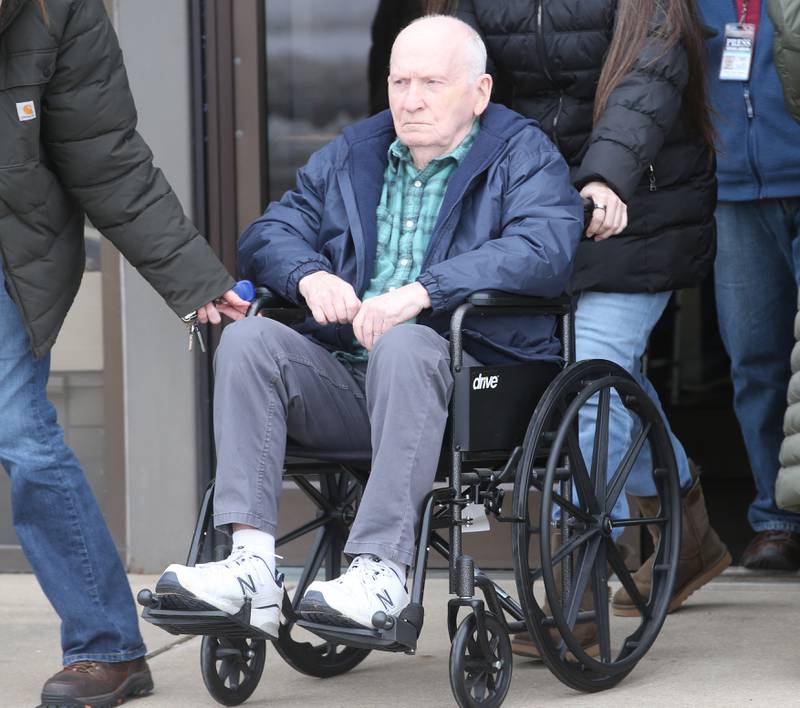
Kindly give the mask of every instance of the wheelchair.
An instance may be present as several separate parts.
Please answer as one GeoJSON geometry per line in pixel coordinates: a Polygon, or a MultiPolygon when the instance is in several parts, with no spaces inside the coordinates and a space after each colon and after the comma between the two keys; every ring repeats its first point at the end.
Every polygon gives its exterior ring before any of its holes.
{"type": "MultiPolygon", "coordinates": [[[[677,468],[665,425],[651,399],[623,368],[604,360],[575,362],[571,298],[547,300],[489,291],[475,293],[452,314],[449,334],[454,387],[437,486],[426,496],[417,535],[410,603],[396,619],[378,611],[372,618],[373,628],[334,627],[305,620],[295,612],[306,588],[317,577],[331,580],[340,574],[343,548],[369,473],[370,451],[348,453],[303,449],[288,444],[284,478],[293,481],[315,506],[315,516],[277,539],[276,547],[313,533],[314,540],[294,591],[285,591],[278,638],[267,637],[249,626],[249,600],[235,617],[205,607],[176,609],[156,593],[143,589],[138,596],[144,619],[173,634],[204,635],[201,650],[202,677],[209,692],[220,704],[239,705],[253,693],[264,670],[267,641],[296,671],[323,679],[351,671],[373,650],[414,654],[423,625],[426,566],[431,549],[449,563],[447,624],[451,642],[449,677],[456,704],[463,707],[500,707],[510,687],[513,665],[510,634],[528,632],[547,666],[561,682],[578,691],[594,692],[612,688],[631,671],[654,643],[666,616],[677,569],[680,541],[680,491],[677,468]],[[564,357],[561,364],[542,361],[494,366],[464,366],[462,357],[465,319],[511,315],[556,315],[564,357]],[[502,588],[465,553],[463,535],[476,520],[481,508],[496,523],[511,524],[516,599],[502,588]],[[654,518],[613,518],[611,512],[641,451],[648,444],[661,512],[654,518]],[[640,594],[613,539],[615,528],[655,526],[657,538],[650,596],[640,594]],[[634,439],[616,467],[609,470],[608,449],[611,396],[618,396],[634,422],[634,439]],[[640,616],[614,621],[609,611],[609,569],[629,593],[640,616]],[[582,411],[594,421],[593,451],[586,461],[579,445],[578,420],[582,411]],[[597,651],[591,652],[581,641],[581,626],[594,625],[597,651]]],[[[186,563],[223,559],[230,550],[229,540],[212,527],[213,481],[205,492],[186,563]]],[[[250,310],[287,322],[297,321],[298,311],[261,289],[250,310]]]]}

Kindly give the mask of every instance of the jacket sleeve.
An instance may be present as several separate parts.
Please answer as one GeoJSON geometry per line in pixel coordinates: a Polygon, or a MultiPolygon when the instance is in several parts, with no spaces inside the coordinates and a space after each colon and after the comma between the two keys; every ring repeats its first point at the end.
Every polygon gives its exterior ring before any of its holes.
{"type": "Polygon", "coordinates": [[[800,122],[800,4],[791,0],[767,0],[767,7],[769,16],[775,27],[774,47],[773,51],[774,61],[782,85],[786,106],[789,112],[796,121],[800,122]]]}
{"type": "Polygon", "coordinates": [[[45,148],[62,184],[85,212],[93,224],[116,246],[180,316],[187,314],[230,289],[234,282],[206,242],[187,218],[175,194],[161,172],[153,166],[151,151],[136,130],[137,116],[116,36],[101,0],[75,0],[60,37],[55,69],[42,101],[42,137],[45,148]]]}
{"type": "Polygon", "coordinates": [[[260,285],[266,286],[283,297],[295,303],[299,302],[298,283],[306,275],[321,270],[332,272],[331,262],[320,253],[323,245],[321,230],[327,179],[334,176],[332,161],[339,142],[335,140],[311,156],[308,163],[297,172],[295,189],[286,192],[280,201],[271,203],[263,215],[243,233],[238,246],[238,258],[239,268],[243,275],[260,285]]]}
{"type": "Polygon", "coordinates": [[[583,230],[583,210],[580,197],[571,185],[568,167],[560,153],[553,148],[536,153],[522,150],[513,152],[510,158],[505,192],[502,196],[501,224],[499,236],[484,243],[477,249],[460,254],[429,267],[419,275],[418,280],[427,290],[435,313],[453,310],[474,292],[489,289],[530,296],[555,297],[565,292],[573,260],[583,230]]]}
{"type": "Polygon", "coordinates": [[[610,95],[604,110],[593,129],[586,154],[574,177],[574,182],[579,189],[591,180],[605,181],[624,202],[628,202],[644,172],[655,159],[680,112],[683,92],[688,82],[689,68],[685,50],[681,44],[666,48],[663,40],[655,29],[650,33],[643,50],[631,69],[620,81],[610,95]]]}

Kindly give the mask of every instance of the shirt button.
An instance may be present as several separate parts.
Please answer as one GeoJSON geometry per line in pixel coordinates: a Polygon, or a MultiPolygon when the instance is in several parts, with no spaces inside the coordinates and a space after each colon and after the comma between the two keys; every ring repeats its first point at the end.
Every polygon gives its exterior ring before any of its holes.
{"type": "Polygon", "coordinates": [[[422,182],[419,180],[417,180],[413,183],[414,187],[418,188],[422,187],[422,182]]]}
{"type": "Polygon", "coordinates": [[[405,266],[409,265],[410,261],[410,260],[406,258],[401,258],[398,265],[405,266]]]}
{"type": "Polygon", "coordinates": [[[409,229],[413,228],[415,223],[413,220],[410,219],[406,221],[406,227],[409,229]]]}

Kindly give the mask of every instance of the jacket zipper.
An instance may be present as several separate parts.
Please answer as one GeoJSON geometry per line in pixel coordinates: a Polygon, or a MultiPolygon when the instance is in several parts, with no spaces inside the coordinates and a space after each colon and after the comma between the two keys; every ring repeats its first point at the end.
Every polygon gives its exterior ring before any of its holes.
{"type": "MultiPolygon", "coordinates": [[[[543,8],[544,0],[537,0],[536,5],[536,23],[537,51],[544,75],[551,84],[556,85],[549,66],[544,45],[543,20],[543,8]]],[[[558,137],[557,128],[560,115],[562,111],[563,103],[563,92],[559,92],[558,104],[551,128],[552,135],[550,136],[556,147],[560,150],[560,143],[558,137]]]]}
{"type": "Polygon", "coordinates": [[[753,144],[754,136],[754,126],[753,121],[755,114],[749,87],[749,83],[744,83],[743,90],[743,95],[747,120],[746,123],[746,146],[748,161],[751,169],[757,181],[758,187],[758,197],[761,198],[763,190],[763,181],[759,172],[754,156],[753,144]]]}
{"type": "Polygon", "coordinates": [[[651,163],[649,166],[649,192],[657,192],[657,187],[653,164],[651,163]]]}
{"type": "MultiPolygon", "coordinates": [[[[753,120],[755,116],[754,107],[751,98],[751,96],[749,82],[742,82],[743,86],[743,97],[746,115],[746,146],[748,162],[751,169],[757,181],[759,198],[762,196],[763,186],[763,182],[756,165],[753,152],[752,142],[754,130],[753,120]]],[[[739,22],[738,8],[735,0],[732,3],[736,22],[739,22]]],[[[751,60],[751,72],[752,66],[756,63],[754,55],[751,60]]]]}

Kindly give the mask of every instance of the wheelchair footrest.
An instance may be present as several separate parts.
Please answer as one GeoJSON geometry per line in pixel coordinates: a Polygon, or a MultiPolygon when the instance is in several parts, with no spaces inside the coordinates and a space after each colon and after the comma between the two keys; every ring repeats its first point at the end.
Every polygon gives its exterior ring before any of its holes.
{"type": "Polygon", "coordinates": [[[301,618],[296,622],[299,626],[333,643],[364,649],[397,652],[414,653],[421,628],[423,615],[421,606],[409,605],[390,625],[379,628],[365,628],[345,627],[308,621],[301,618]]]}
{"type": "Polygon", "coordinates": [[[249,624],[249,608],[247,604],[234,616],[218,610],[194,608],[188,609],[180,609],[169,605],[169,601],[148,590],[142,590],[137,599],[143,607],[142,618],[154,625],[174,635],[203,635],[233,639],[254,638],[261,638],[271,641],[273,638],[249,624]]]}

